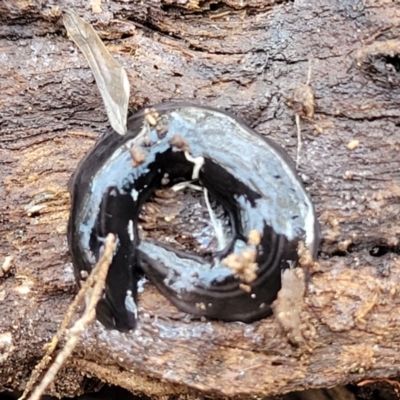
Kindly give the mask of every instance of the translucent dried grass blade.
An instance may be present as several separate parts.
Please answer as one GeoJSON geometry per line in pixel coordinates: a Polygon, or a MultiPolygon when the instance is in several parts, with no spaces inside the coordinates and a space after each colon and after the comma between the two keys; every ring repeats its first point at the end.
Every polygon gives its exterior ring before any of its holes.
{"type": "Polygon", "coordinates": [[[127,117],[130,87],[126,71],[112,57],[99,37],[90,24],[85,21],[73,12],[69,12],[64,15],[63,22],[71,38],[81,50],[87,59],[94,76],[105,105],[106,111],[111,125],[116,132],[122,135],[126,134],[127,130],[127,117]]]}

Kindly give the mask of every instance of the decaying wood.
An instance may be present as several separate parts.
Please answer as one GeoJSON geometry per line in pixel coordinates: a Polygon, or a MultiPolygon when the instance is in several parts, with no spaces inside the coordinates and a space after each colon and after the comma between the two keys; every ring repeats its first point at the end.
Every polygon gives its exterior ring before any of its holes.
{"type": "Polygon", "coordinates": [[[320,262],[310,268],[310,277],[304,303],[296,317],[307,323],[308,333],[296,347],[289,339],[294,336],[273,317],[251,324],[191,320],[171,306],[150,284],[146,284],[139,300],[141,317],[139,329],[129,335],[105,330],[98,324],[87,330],[74,356],[51,391],[60,395],[73,395],[84,389],[93,377],[139,392],[157,395],[190,393],[195,391],[214,396],[259,396],[396,376],[400,367],[400,301],[399,218],[400,208],[400,16],[396,2],[365,0],[270,2],[264,0],[182,1],[173,0],[88,2],[80,0],[58,2],[31,0],[3,0],[0,4],[0,183],[0,263],[8,269],[0,274],[0,389],[22,390],[34,365],[44,353],[43,347],[55,333],[76,291],[66,240],[66,228],[69,206],[67,180],[81,158],[107,126],[105,111],[85,59],[65,35],[59,14],[70,7],[96,27],[114,57],[127,68],[131,86],[131,107],[140,107],[168,100],[190,100],[230,109],[248,121],[257,131],[279,142],[295,159],[297,143],[295,112],[290,106],[293,94],[307,79],[310,58],[312,62],[311,88],[314,94],[314,116],[301,122],[302,147],[299,171],[315,204],[322,229],[320,262]]]}

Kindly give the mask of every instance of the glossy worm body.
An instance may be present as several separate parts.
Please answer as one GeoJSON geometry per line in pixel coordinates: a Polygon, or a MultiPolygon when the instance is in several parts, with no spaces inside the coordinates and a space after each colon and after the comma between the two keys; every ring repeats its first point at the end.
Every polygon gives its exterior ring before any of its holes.
{"type": "Polygon", "coordinates": [[[98,319],[107,327],[125,331],[135,328],[138,316],[136,303],[137,283],[143,272],[172,303],[185,312],[218,320],[251,322],[271,314],[271,305],[281,287],[281,271],[298,263],[297,247],[300,241],[304,242],[311,254],[315,256],[319,239],[318,226],[313,206],[284,150],[273,142],[260,136],[239,119],[221,110],[195,105],[170,103],[137,113],[128,120],[127,134],[123,136],[113,132],[101,139],[81,163],[71,181],[72,206],[69,223],[68,238],[78,283],[90,271],[99,257],[105,236],[111,232],[117,236],[117,246],[107,279],[104,295],[97,308],[98,319]],[[162,187],[164,176],[168,176],[168,186],[188,182],[204,187],[229,215],[233,235],[221,249],[205,257],[179,251],[165,244],[140,239],[138,232],[138,216],[143,205],[157,188],[162,187]]]}

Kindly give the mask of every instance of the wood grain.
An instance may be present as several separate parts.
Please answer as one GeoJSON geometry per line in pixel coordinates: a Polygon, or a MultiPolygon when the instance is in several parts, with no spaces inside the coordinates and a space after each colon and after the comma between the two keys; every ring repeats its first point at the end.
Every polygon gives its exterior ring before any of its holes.
{"type": "Polygon", "coordinates": [[[303,147],[299,172],[315,204],[322,230],[319,264],[310,270],[310,279],[301,315],[313,328],[305,346],[293,347],[274,317],[251,324],[191,320],[175,309],[148,283],[140,297],[141,316],[139,329],[129,334],[107,331],[97,324],[87,331],[75,356],[51,392],[68,396],[84,391],[93,376],[133,391],[157,395],[192,393],[214,396],[243,397],[279,394],[295,390],[332,386],[371,378],[396,376],[399,370],[400,330],[399,306],[400,268],[399,254],[400,146],[400,16],[395,3],[388,0],[297,2],[277,2],[226,0],[217,3],[175,0],[87,2],[80,0],[50,1],[22,0],[0,2],[0,266],[7,256],[13,257],[12,269],[0,279],[0,389],[22,389],[33,366],[43,353],[43,345],[52,337],[76,291],[66,240],[66,226],[69,210],[68,179],[81,158],[108,126],[101,99],[85,60],[65,35],[60,12],[71,8],[93,24],[115,58],[127,69],[131,86],[130,104],[134,108],[169,100],[187,100],[225,108],[244,117],[258,132],[279,142],[295,160],[297,143],[293,109],[289,105],[295,89],[306,82],[310,62],[312,67],[311,84],[315,98],[314,118],[302,121],[303,147]],[[359,145],[350,151],[347,144],[358,139],[359,145]]]}

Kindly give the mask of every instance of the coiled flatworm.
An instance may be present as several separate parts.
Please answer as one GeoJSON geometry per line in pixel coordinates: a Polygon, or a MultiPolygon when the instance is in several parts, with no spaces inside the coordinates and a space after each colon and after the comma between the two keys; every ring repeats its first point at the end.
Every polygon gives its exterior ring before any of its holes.
{"type": "Polygon", "coordinates": [[[117,247],[108,274],[103,296],[97,308],[97,317],[107,327],[125,331],[135,328],[138,316],[136,303],[137,283],[143,272],[166,297],[182,311],[219,320],[251,322],[271,314],[271,305],[281,287],[281,271],[298,263],[297,247],[301,240],[312,255],[316,255],[319,238],[317,222],[313,205],[294,169],[291,160],[283,149],[272,141],[259,135],[238,118],[223,111],[198,105],[169,103],[139,112],[128,119],[127,134],[122,136],[113,131],[99,141],[80,164],[71,181],[72,206],[69,223],[68,238],[77,281],[92,269],[99,257],[104,239],[108,233],[115,233],[117,240],[117,247]],[[205,189],[225,210],[229,216],[232,232],[230,239],[216,252],[203,256],[187,253],[164,244],[139,238],[138,217],[143,205],[157,188],[161,187],[166,176],[170,186],[183,182],[191,182],[205,189]]]}

